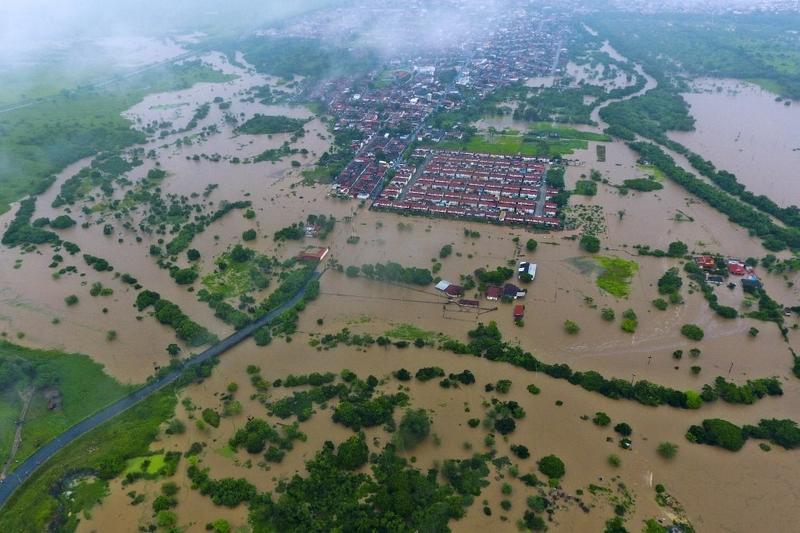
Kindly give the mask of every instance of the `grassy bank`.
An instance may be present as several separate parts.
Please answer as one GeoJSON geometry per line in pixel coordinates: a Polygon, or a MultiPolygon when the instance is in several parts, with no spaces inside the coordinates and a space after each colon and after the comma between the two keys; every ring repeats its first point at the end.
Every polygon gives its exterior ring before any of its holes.
{"type": "Polygon", "coordinates": [[[10,203],[30,194],[36,194],[49,187],[54,175],[70,164],[101,151],[112,151],[145,141],[144,134],[132,129],[130,121],[121,116],[122,112],[139,102],[146,94],[187,88],[199,82],[226,82],[232,78],[195,60],[185,63],[154,68],[141,74],[112,84],[101,90],[84,89],[64,93],[3,114],[0,129],[0,153],[5,154],[0,163],[0,213],[7,211],[10,203]]]}
{"type": "Polygon", "coordinates": [[[132,387],[121,384],[105,373],[102,366],[85,355],[50,351],[28,349],[3,341],[0,345],[0,364],[2,368],[0,379],[0,460],[6,461],[14,434],[14,423],[18,417],[22,404],[19,393],[32,387],[35,391],[22,431],[22,440],[12,468],[64,430],[128,393],[132,387]],[[52,409],[48,409],[48,401],[45,397],[45,391],[57,391],[60,405],[52,409]]]}
{"type": "Polygon", "coordinates": [[[88,433],[63,449],[37,471],[8,501],[0,512],[0,531],[39,532],[47,529],[47,525],[56,517],[61,506],[60,495],[53,496],[53,487],[64,477],[75,472],[89,470],[96,472],[100,480],[113,478],[124,470],[127,460],[147,453],[150,444],[157,434],[159,425],[172,416],[177,401],[174,389],[170,387],[150,397],[106,424],[88,433]]]}

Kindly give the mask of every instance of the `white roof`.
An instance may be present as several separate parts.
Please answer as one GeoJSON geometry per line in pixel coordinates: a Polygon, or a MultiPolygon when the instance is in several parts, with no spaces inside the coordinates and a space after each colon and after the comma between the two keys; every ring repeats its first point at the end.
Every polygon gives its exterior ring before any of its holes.
{"type": "Polygon", "coordinates": [[[451,284],[450,282],[443,280],[441,281],[435,285],[435,288],[442,291],[446,290],[451,284]]]}

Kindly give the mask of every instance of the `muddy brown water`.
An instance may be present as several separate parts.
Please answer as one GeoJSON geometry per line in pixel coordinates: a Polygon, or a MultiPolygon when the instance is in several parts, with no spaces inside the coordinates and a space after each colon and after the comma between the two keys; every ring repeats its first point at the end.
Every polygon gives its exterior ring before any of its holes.
{"type": "MultiPolygon", "coordinates": [[[[533,458],[520,462],[522,473],[535,470],[534,459],[555,452],[568,464],[564,488],[570,493],[618,473],[637,498],[628,529],[638,530],[644,518],[664,516],[649,482],[663,483],[680,502],[699,531],[789,531],[797,518],[797,454],[777,448],[766,454],[753,441],[737,454],[687,443],[682,436],[689,425],[714,416],[749,424],[763,417],[798,417],[798,382],[790,373],[789,344],[799,351],[797,332],[791,329],[787,346],[773,325],[747,319],[725,321],[713,315],[704,300],[684,283],[685,304],[658,312],[649,302],[657,296],[656,281],[676,260],[634,257],[632,245],[641,243],[665,249],[671,240],[684,240],[691,248],[744,257],[764,252],[756,240],[669,181],[659,192],[619,195],[615,188],[600,184],[595,198],[571,197],[572,204],[603,205],[606,226],[602,254],[634,259],[640,264],[628,297],[620,300],[597,289],[592,261],[568,236],[576,232],[541,234],[522,229],[372,212],[354,202],[329,199],[326,186],[292,187],[299,177],[288,161],[247,165],[186,160],[186,156],[203,153],[247,157],[282,144],[283,136],[235,136],[214,105],[200,125],[219,124],[220,133],[192,146],[174,147],[175,136],[149,143],[169,176],[162,185],[163,191],[187,195],[218,183],[209,201],[252,199],[257,217],[247,221],[235,210],[196,237],[191,246],[201,251],[201,276],[213,270],[213,258],[239,240],[243,230],[255,227],[260,237],[249,245],[263,253],[287,259],[307,245],[329,245],[332,257],[345,266],[387,261],[430,267],[443,244],[453,244],[453,254],[442,261],[440,276],[453,282],[479,267],[493,268],[526,258],[540,265],[526,300],[525,326],[513,326],[510,305],[483,301],[484,314],[443,308],[443,298],[432,289],[410,289],[328,272],[322,279],[322,294],[301,316],[299,331],[290,344],[280,339],[264,349],[249,341],[226,354],[210,379],[181,393],[200,407],[219,407],[219,396],[230,381],[238,381],[245,412],[206,434],[198,430],[180,405],[176,416],[189,422],[185,436],[161,436],[150,448],[185,450],[196,440],[209,443],[202,460],[214,477],[244,476],[264,491],[273,488],[277,479],[298,472],[325,440],[341,441],[352,433],[330,421],[330,411],[320,411],[302,427],[309,437],[269,471],[241,466],[247,457],[238,453],[239,464],[217,451],[249,415],[265,417],[265,409],[248,398],[252,391],[244,368],[257,363],[268,380],[286,375],[349,368],[361,375],[385,376],[402,366],[411,369],[437,364],[449,372],[470,368],[478,377],[478,384],[453,391],[411,382],[412,405],[432,409],[439,447],[431,439],[413,452],[424,469],[437,459],[469,456],[465,443],[482,452],[483,431],[466,428],[466,419],[482,414],[483,384],[507,377],[515,383],[508,398],[521,402],[528,414],[508,441],[498,441],[498,450],[507,455],[509,444],[522,443],[531,448],[533,458]],[[378,336],[395,324],[409,323],[461,339],[480,321],[496,320],[504,335],[547,362],[566,362],[576,369],[595,369],[605,375],[695,389],[719,375],[738,381],[777,374],[784,381],[785,395],[744,407],[717,403],[692,412],[613,401],[562,382],[505,365],[428,349],[397,350],[340,348],[320,352],[307,345],[309,333],[334,332],[344,327],[378,336]],[[312,213],[334,214],[340,221],[327,240],[275,244],[270,237],[277,230],[312,213]],[[579,419],[600,410],[634,427],[634,448],[628,452],[605,440],[613,433],[579,419]],[[701,324],[707,335],[700,343],[691,343],[677,333],[684,322],[701,324]],[[619,316],[629,307],[639,315],[639,327],[633,336],[619,330],[619,316]],[[677,459],[669,463],[656,456],[655,446],[666,439],[681,445],[677,459]],[[537,252],[519,251],[512,238],[539,240],[537,252]],[[602,306],[615,308],[618,319],[609,325],[599,317],[602,306]],[[578,322],[582,331],[573,337],[562,330],[565,318],[578,322]],[[622,467],[614,469],[605,462],[611,452],[622,457],[622,467]],[[540,385],[543,394],[533,397],[524,390],[528,382],[540,385]],[[464,238],[464,227],[481,232],[480,239],[464,238]],[[692,218],[694,222],[675,222],[678,210],[692,218]],[[746,335],[750,325],[762,330],[755,340],[746,335]],[[696,361],[687,355],[694,345],[703,351],[696,361]],[[680,362],[671,357],[676,348],[687,352],[680,362]],[[698,377],[688,370],[694,363],[704,368],[698,377]],[[345,242],[352,234],[360,237],[357,245],[345,242]]],[[[86,277],[50,278],[50,251],[28,254],[4,248],[0,258],[0,328],[11,337],[24,331],[23,345],[87,352],[119,380],[140,382],[168,358],[164,348],[175,339],[172,331],[146,316],[140,322],[132,305],[136,295],[108,274],[91,271],[80,258],[68,258],[86,277]],[[89,297],[89,286],[97,279],[116,290],[112,297],[89,297]],[[80,304],[67,309],[65,295],[79,294],[80,304]],[[104,340],[109,328],[120,334],[112,344],[104,340]]],[[[221,335],[229,331],[194,295],[175,285],[147,254],[150,239],[138,243],[119,227],[113,238],[103,236],[101,226],[79,227],[64,231],[64,237],[79,244],[84,252],[108,258],[118,271],[130,271],[145,285],[180,305],[192,318],[221,335]]],[[[195,107],[219,95],[232,101],[232,113],[275,112],[299,117],[311,116],[303,108],[242,103],[236,95],[253,84],[276,83],[227,64],[240,78],[225,84],[201,84],[187,91],[154,95],[129,112],[147,121],[168,117],[187,121],[195,107]]],[[[144,481],[127,488],[114,480],[111,494],[80,526],[81,531],[135,530],[151,521],[151,503],[161,483],[144,481]],[[126,493],[133,489],[149,496],[141,506],[130,506],[126,493]]],[[[525,508],[526,489],[515,481],[509,522],[498,522],[501,482],[492,472],[491,483],[453,530],[512,529],[525,508]],[[480,503],[485,497],[495,513],[485,518],[480,503]]],[[[596,167],[612,184],[643,175],[632,152],[622,143],[607,143],[607,161],[597,163],[594,142],[574,155],[586,164],[567,168],[567,187],[596,167]]],[[[245,525],[247,510],[218,508],[190,488],[183,464],[175,477],[180,486],[178,521],[190,531],[203,531],[205,523],[224,516],[234,525],[245,525]]],[[[599,498],[589,515],[574,508],[558,513],[552,531],[599,530],[612,513],[609,503],[599,498]]],[[[307,123],[308,134],[296,144],[319,156],[331,142],[318,119],[307,123]]],[[[49,207],[61,183],[89,161],[81,162],[64,171],[39,201],[35,217],[62,213],[49,207]]],[[[797,302],[797,291],[783,278],[761,273],[772,296],[787,303],[797,302]]],[[[722,288],[716,290],[726,305],[742,306],[742,291],[722,288]]],[[[388,435],[378,428],[368,433],[385,445],[388,435]]],[[[134,180],[143,177],[153,161],[131,172],[134,180]]],[[[299,158],[305,167],[317,157],[299,158]]],[[[5,227],[14,210],[0,218],[5,227]]],[[[84,221],[75,207],[72,216],[84,221]]]]}
{"type": "Polygon", "coordinates": [[[755,194],[764,194],[783,207],[800,203],[800,105],[796,102],[788,106],[776,101],[775,94],[751,84],[734,80],[702,79],[695,82],[694,91],[683,95],[690,106],[692,116],[696,119],[695,130],[690,132],[671,132],[669,136],[714,163],[717,167],[736,174],[738,181],[755,194]]]}

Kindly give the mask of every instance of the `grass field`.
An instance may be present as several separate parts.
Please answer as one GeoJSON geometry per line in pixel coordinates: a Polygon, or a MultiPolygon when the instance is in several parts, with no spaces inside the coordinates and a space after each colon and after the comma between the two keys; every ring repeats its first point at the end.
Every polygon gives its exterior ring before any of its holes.
{"type": "Polygon", "coordinates": [[[53,176],[69,164],[102,151],[113,151],[144,141],[144,135],[131,129],[131,123],[119,114],[141,100],[146,94],[187,88],[199,82],[224,82],[232,78],[197,61],[176,65],[166,65],[114,84],[103,90],[81,90],[56,96],[37,102],[31,106],[4,113],[0,125],[0,184],[0,214],[8,209],[8,204],[30,194],[37,194],[48,186],[53,176]]]}
{"type": "Polygon", "coordinates": [[[123,476],[133,472],[142,472],[146,474],[154,475],[158,473],[161,468],[165,465],[165,456],[164,452],[159,454],[142,456],[128,460],[127,465],[122,474],[123,476]],[[142,468],[145,461],[149,461],[146,469],[142,468]]]}
{"type": "Polygon", "coordinates": [[[68,473],[85,469],[97,470],[99,479],[115,477],[124,469],[127,460],[147,453],[150,444],[158,433],[159,425],[173,415],[177,400],[174,389],[168,388],[150,397],[106,424],[101,426],[67,446],[39,469],[8,501],[0,512],[0,531],[11,531],[19,533],[38,532],[44,531],[59,507],[59,500],[51,494],[51,488],[68,473]]]}
{"type": "Polygon", "coordinates": [[[633,277],[638,269],[638,265],[635,261],[627,260],[617,257],[602,256],[594,258],[602,270],[596,281],[598,287],[612,295],[621,298],[627,297],[630,292],[630,285],[633,277]]]}
{"type": "Polygon", "coordinates": [[[588,141],[576,139],[550,139],[538,138],[534,139],[528,136],[500,134],[490,135],[478,135],[472,136],[468,141],[446,141],[439,144],[441,148],[502,155],[521,155],[531,157],[551,157],[572,154],[575,150],[588,148],[588,141]]]}
{"type": "Polygon", "coordinates": [[[31,369],[7,386],[0,397],[0,427],[2,431],[1,460],[5,462],[13,434],[13,426],[19,412],[21,402],[17,392],[33,384],[39,389],[32,400],[22,432],[22,442],[15,458],[15,465],[26,458],[42,445],[64,430],[126,394],[133,387],[120,384],[105,373],[102,366],[85,355],[59,352],[26,349],[4,341],[0,343],[0,365],[30,365],[31,369]],[[50,411],[41,392],[41,386],[45,382],[54,384],[61,394],[62,406],[50,411]]]}

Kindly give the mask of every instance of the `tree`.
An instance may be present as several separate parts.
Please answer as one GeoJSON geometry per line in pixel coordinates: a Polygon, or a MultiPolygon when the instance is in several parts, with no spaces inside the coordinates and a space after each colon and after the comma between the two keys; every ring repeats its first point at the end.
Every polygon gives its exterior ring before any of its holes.
{"type": "Polygon", "coordinates": [[[250,229],[245,231],[242,233],[242,239],[245,241],[252,241],[256,239],[257,235],[255,230],[254,229],[250,229]]]}
{"type": "Polygon", "coordinates": [[[345,270],[347,277],[353,278],[358,277],[360,271],[359,267],[351,265],[352,266],[348,266],[345,270]]]}
{"type": "Polygon", "coordinates": [[[339,467],[348,470],[356,470],[366,463],[368,459],[369,451],[365,436],[362,431],[347,440],[341,443],[338,447],[336,459],[339,467]]]}
{"type": "Polygon", "coordinates": [[[625,437],[632,435],[632,430],[631,426],[626,423],[622,422],[614,426],[614,430],[619,434],[625,437]]]}
{"type": "Polygon", "coordinates": [[[448,244],[446,244],[440,249],[439,256],[442,260],[452,254],[452,245],[448,244]]]}
{"type": "Polygon", "coordinates": [[[688,252],[688,246],[681,241],[674,241],[669,244],[667,254],[671,257],[681,257],[685,256],[688,252]]]}
{"type": "Polygon", "coordinates": [[[594,424],[599,426],[604,427],[609,425],[611,421],[610,417],[604,412],[597,412],[592,420],[594,424]]]}
{"type": "Polygon", "coordinates": [[[407,450],[412,448],[427,437],[430,432],[431,422],[425,410],[421,409],[413,410],[409,409],[405,413],[401,420],[396,434],[395,441],[398,448],[402,450],[407,450]]]}
{"type": "Polygon", "coordinates": [[[172,343],[167,346],[166,350],[170,356],[175,357],[181,352],[181,348],[176,344],[172,343]]]}
{"type": "Polygon", "coordinates": [[[506,435],[514,431],[516,427],[516,424],[513,418],[507,416],[495,420],[494,425],[495,430],[502,435],[506,435]]]}
{"type": "Polygon", "coordinates": [[[694,324],[684,324],[681,328],[681,334],[690,339],[695,341],[699,341],[703,339],[704,335],[704,331],[698,326],[694,324]]]}
{"type": "Polygon", "coordinates": [[[575,322],[571,320],[566,320],[564,323],[564,328],[567,333],[572,335],[577,334],[580,330],[580,329],[579,325],[575,322]]]}
{"type": "Polygon", "coordinates": [[[200,259],[201,255],[199,251],[195,249],[191,249],[187,250],[187,259],[190,261],[196,261],[200,259]]]}
{"type": "Polygon", "coordinates": [[[531,252],[535,251],[538,245],[537,241],[531,238],[526,243],[526,250],[530,252],[531,252]]]}
{"type": "Polygon", "coordinates": [[[67,215],[61,215],[50,221],[50,226],[55,229],[65,229],[75,225],[77,222],[67,215]]]}
{"type": "Polygon", "coordinates": [[[79,299],[76,295],[72,294],[73,295],[68,295],[64,300],[67,305],[70,306],[76,305],[79,301],[79,299]]]}
{"type": "Polygon", "coordinates": [[[600,249],[600,240],[596,236],[585,234],[580,238],[580,247],[584,250],[590,253],[597,253],[600,249]]]}
{"type": "Polygon", "coordinates": [[[678,445],[667,441],[665,441],[658,444],[657,451],[659,455],[666,459],[670,459],[674,458],[677,453],[678,445]]]}
{"type": "Polygon", "coordinates": [[[562,460],[558,457],[554,455],[549,455],[541,458],[537,463],[540,472],[549,478],[554,479],[559,479],[565,475],[565,466],[562,460]]]}

